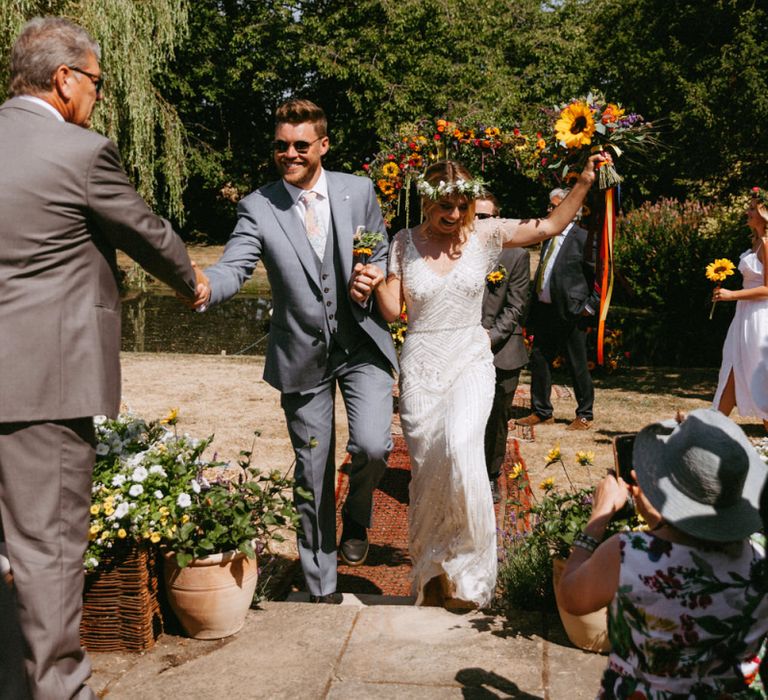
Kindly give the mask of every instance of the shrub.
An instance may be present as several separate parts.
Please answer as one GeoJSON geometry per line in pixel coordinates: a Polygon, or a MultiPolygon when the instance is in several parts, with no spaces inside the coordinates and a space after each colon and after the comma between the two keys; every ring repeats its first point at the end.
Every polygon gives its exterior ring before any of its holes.
{"type": "MultiPolygon", "coordinates": [[[[619,218],[615,250],[617,281],[614,306],[608,322],[624,330],[624,342],[635,362],[663,365],[716,366],[720,363],[722,342],[733,313],[733,304],[720,304],[712,321],[708,319],[711,303],[712,284],[704,275],[705,267],[716,258],[728,258],[737,264],[740,253],[749,246],[749,232],[744,223],[745,200],[735,199],[726,204],[707,205],[663,199],[653,204],[647,203],[619,218]]],[[[727,285],[731,288],[740,288],[741,278],[736,274],[727,285]]]]}

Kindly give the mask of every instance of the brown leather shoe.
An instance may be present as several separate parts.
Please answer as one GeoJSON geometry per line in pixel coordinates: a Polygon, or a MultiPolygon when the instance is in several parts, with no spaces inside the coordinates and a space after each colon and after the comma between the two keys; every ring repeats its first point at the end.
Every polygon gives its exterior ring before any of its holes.
{"type": "Polygon", "coordinates": [[[592,427],[592,422],[583,417],[576,417],[566,428],[566,430],[588,430],[592,427]]]}
{"type": "Polygon", "coordinates": [[[554,418],[551,416],[547,418],[543,418],[534,413],[532,413],[527,416],[516,420],[515,422],[517,425],[528,426],[534,426],[540,424],[550,424],[554,423],[554,418]]]}

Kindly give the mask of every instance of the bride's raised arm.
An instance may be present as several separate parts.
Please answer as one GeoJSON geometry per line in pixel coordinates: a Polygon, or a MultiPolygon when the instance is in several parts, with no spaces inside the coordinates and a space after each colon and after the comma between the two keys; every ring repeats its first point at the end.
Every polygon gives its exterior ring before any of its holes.
{"type": "Polygon", "coordinates": [[[576,216],[595,179],[595,171],[596,165],[604,160],[603,156],[597,154],[590,157],[584,169],[566,198],[545,218],[539,219],[507,220],[497,220],[502,230],[501,238],[503,247],[518,247],[534,244],[557,235],[563,231],[566,227],[576,216]]]}

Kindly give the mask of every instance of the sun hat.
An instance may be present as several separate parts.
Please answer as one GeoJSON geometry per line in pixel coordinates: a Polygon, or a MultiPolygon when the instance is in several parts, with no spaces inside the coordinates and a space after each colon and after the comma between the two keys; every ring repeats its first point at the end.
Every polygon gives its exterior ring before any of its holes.
{"type": "Polygon", "coordinates": [[[741,429],[722,413],[713,409],[701,409],[690,412],[681,424],[673,420],[648,425],[639,432],[634,443],[633,460],[638,482],[647,499],[668,523],[688,534],[702,539],[721,542],[744,539],[762,527],[758,504],[768,469],[741,429]]]}

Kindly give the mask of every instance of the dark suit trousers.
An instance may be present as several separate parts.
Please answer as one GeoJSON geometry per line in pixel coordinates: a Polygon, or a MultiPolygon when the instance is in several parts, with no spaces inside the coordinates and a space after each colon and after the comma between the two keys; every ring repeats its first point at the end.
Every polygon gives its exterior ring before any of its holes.
{"type": "Polygon", "coordinates": [[[352,460],[348,466],[349,492],[344,508],[345,516],[367,528],[371,523],[373,492],[385,470],[392,447],[391,430],[393,377],[389,363],[378,349],[366,341],[348,356],[332,353],[326,379],[313,389],[298,393],[282,394],[281,401],[296,458],[295,478],[297,485],[309,491],[313,497],[310,501],[296,495],[295,501],[301,517],[301,532],[298,537],[299,556],[309,592],[315,595],[326,595],[335,591],[337,583],[336,511],[335,502],[335,398],[337,385],[344,401],[348,419],[349,439],[347,448],[352,460]]]}
{"type": "Polygon", "coordinates": [[[503,369],[497,367],[494,397],[492,406],[485,433],[485,455],[487,469],[490,481],[498,478],[506,455],[508,428],[515,392],[518,385],[521,368],[511,370],[503,369]]]}
{"type": "MultiPolygon", "coordinates": [[[[0,424],[0,515],[12,569],[20,625],[25,644],[24,654],[27,677],[32,697],[36,700],[53,700],[96,697],[85,683],[90,674],[90,665],[79,639],[84,577],[83,558],[88,541],[90,497],[94,459],[94,431],[92,418],[33,423],[0,424]]],[[[0,620],[0,646],[9,640],[0,620]]]]}
{"type": "Polygon", "coordinates": [[[534,341],[529,363],[531,375],[531,406],[534,413],[545,420],[553,415],[551,399],[552,384],[550,366],[553,359],[563,350],[566,357],[577,402],[576,416],[593,421],[594,388],[587,364],[586,333],[578,324],[578,318],[565,322],[557,314],[553,305],[535,302],[532,313],[534,341]]]}

